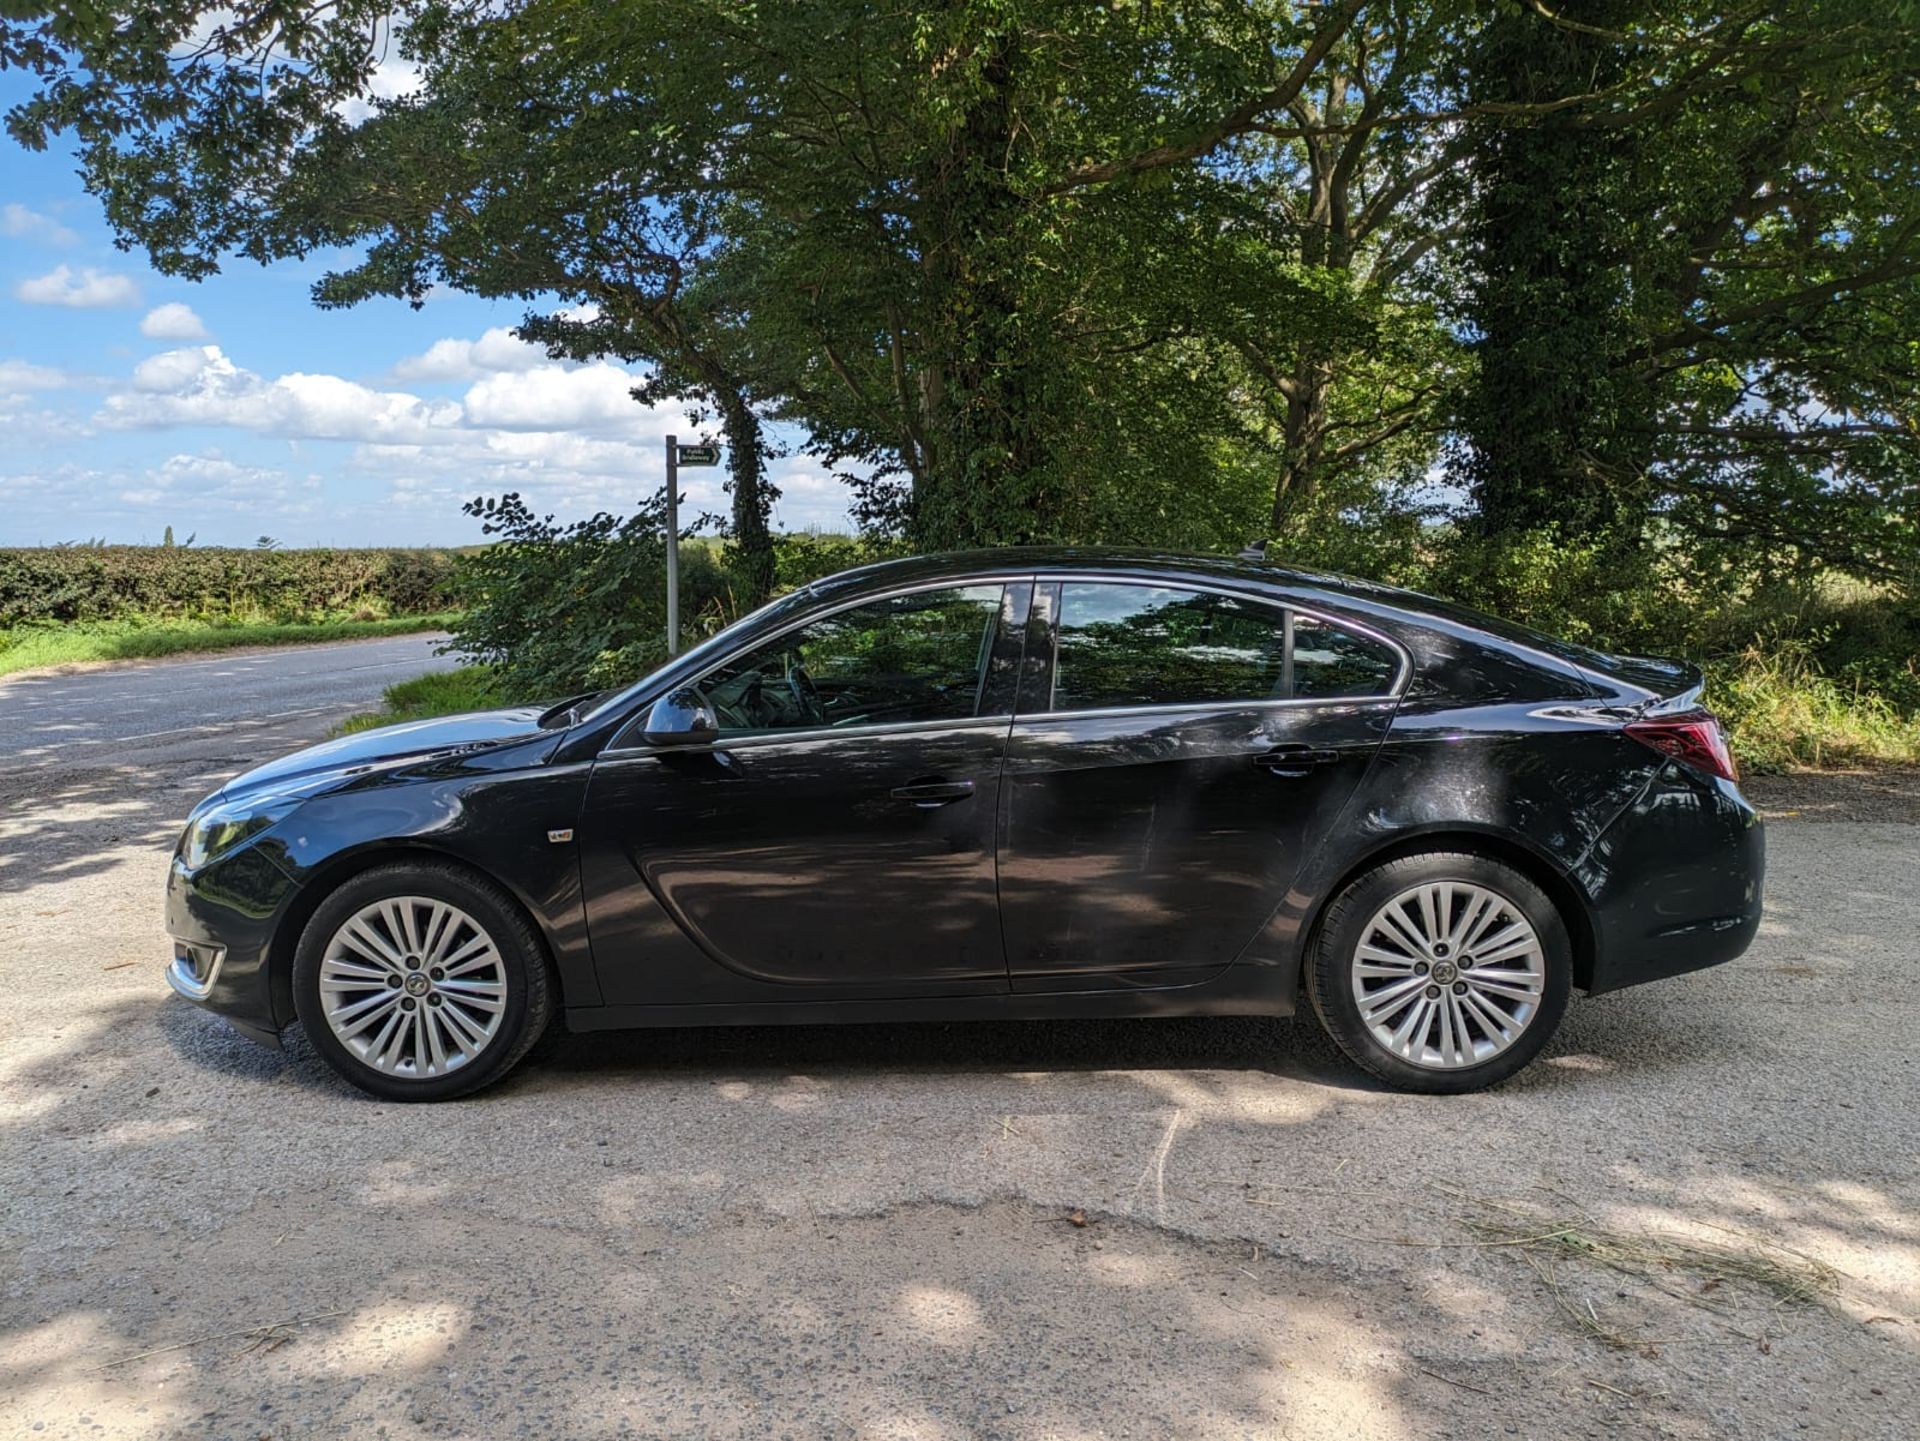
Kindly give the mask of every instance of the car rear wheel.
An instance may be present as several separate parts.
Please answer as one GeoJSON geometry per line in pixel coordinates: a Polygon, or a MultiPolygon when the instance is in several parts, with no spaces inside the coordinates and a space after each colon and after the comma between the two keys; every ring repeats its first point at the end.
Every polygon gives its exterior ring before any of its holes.
{"type": "Polygon", "coordinates": [[[1571,991],[1571,946],[1565,923],[1551,900],[1526,875],[1499,861],[1474,853],[1434,852],[1398,858],[1359,876],[1334,900],[1322,921],[1308,966],[1307,983],[1314,1010],[1332,1039],[1363,1069],[1400,1089],[1429,1093],[1464,1093],[1494,1084],[1522,1069],[1550,1040],[1564,1013],[1571,991]]]}
{"type": "Polygon", "coordinates": [[[470,1093],[499,1079],[520,1060],[550,1022],[553,986],[538,938],[522,912],[502,890],[457,867],[437,862],[405,862],[377,868],[355,876],[322,902],[301,934],[294,965],[295,1009],[317,1049],[340,1075],[372,1094],[394,1100],[439,1100],[470,1093]]]}

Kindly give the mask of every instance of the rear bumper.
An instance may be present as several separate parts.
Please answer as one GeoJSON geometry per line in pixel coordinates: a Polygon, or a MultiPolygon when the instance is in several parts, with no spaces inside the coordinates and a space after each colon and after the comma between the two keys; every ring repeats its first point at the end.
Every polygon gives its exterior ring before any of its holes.
{"type": "Polygon", "coordinates": [[[245,1035],[264,1044],[277,1045],[285,1017],[278,1016],[269,960],[276,925],[294,890],[294,883],[256,848],[250,846],[198,871],[189,871],[176,856],[169,869],[164,917],[173,948],[165,973],[170,986],[184,999],[223,1016],[245,1035]]]}
{"type": "Polygon", "coordinates": [[[1676,763],[1663,766],[1638,800],[1606,829],[1576,872],[1593,903],[1594,951],[1589,993],[1602,993],[1735,960],[1752,942],[1762,917],[1765,858],[1764,830],[1757,814],[1733,783],[1702,775],[1676,763]]]}

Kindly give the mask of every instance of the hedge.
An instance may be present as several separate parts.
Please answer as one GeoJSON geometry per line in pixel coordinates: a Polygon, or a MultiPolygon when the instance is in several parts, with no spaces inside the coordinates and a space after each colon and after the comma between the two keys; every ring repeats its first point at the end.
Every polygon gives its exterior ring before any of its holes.
{"type": "Polygon", "coordinates": [[[423,614],[452,608],[451,583],[456,551],[432,549],[227,549],[207,547],[106,546],[0,549],[0,630],[24,624],[108,620],[138,615],[195,618],[262,616],[285,621],[364,609],[391,615],[423,614]]]}

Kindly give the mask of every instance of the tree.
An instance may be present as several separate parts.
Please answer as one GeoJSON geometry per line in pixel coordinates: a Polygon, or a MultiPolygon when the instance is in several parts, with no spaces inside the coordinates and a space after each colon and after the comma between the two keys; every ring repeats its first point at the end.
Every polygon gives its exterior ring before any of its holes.
{"type": "Polygon", "coordinates": [[[1633,542],[1657,519],[1703,553],[1738,551],[1749,569],[1826,563],[1887,580],[1920,574],[1920,394],[1911,342],[1920,314],[1920,97],[1902,78],[1920,68],[1920,7],[1829,3],[1679,9],[1618,3],[1587,9],[1580,24],[1539,6],[1505,4],[1476,47],[1470,92],[1485,104],[1522,104],[1533,114],[1477,123],[1473,302],[1478,381],[1463,410],[1473,449],[1464,470],[1486,532],[1606,533],[1633,542]]]}
{"type": "Polygon", "coordinates": [[[136,5],[8,25],[0,59],[38,69],[47,86],[8,119],[15,136],[34,146],[65,128],[77,134],[85,174],[121,235],[146,247],[159,269],[202,279],[233,253],[264,262],[335,246],[365,249],[315,286],[318,304],[347,306],[378,295],[420,303],[435,284],[536,305],[520,332],[558,355],[582,359],[611,354],[655,367],[638,399],[691,398],[717,410],[728,447],[734,540],[747,604],[763,601],[773,582],[765,438],[715,319],[682,303],[689,272],[715,240],[706,173],[715,160],[716,126],[691,124],[686,87],[711,78],[713,40],[696,5],[654,6],[653,32],[602,49],[599,30],[601,7],[565,0],[496,12],[482,7],[345,3],[317,9],[270,0],[238,7],[203,31],[193,9],[136,5]],[[391,49],[420,68],[420,89],[399,99],[366,99],[375,67],[391,49]],[[635,87],[623,65],[667,42],[676,62],[635,87]],[[351,105],[372,107],[358,124],[347,119],[351,105]]]}
{"type": "Polygon", "coordinates": [[[1102,168],[1088,154],[1132,150],[1254,92],[1284,105],[1324,52],[1317,11],[1276,3],[1229,12],[1051,3],[1011,12],[990,3],[956,3],[895,13],[837,4],[764,8],[729,51],[751,58],[733,90],[760,98],[738,151],[753,177],[735,179],[736,211],[706,281],[729,308],[753,318],[751,340],[769,391],[830,463],[859,463],[866,514],[904,529],[920,547],[1046,539],[1148,539],[1211,543],[1255,529],[1262,507],[1246,504],[1247,457],[1271,442],[1244,402],[1250,386],[1222,324],[1289,353],[1302,319],[1326,314],[1259,206],[1229,177],[1187,162],[1102,168]]]}
{"type": "MultiPolygon", "coordinates": [[[[1238,149],[1246,158],[1249,183],[1272,195],[1276,217],[1292,238],[1296,262],[1322,289],[1347,300],[1347,315],[1297,340],[1289,362],[1248,334],[1237,342],[1281,428],[1281,462],[1273,485],[1272,528],[1281,537],[1326,523],[1327,507],[1313,505],[1323,484],[1360,471],[1375,486],[1430,459],[1459,370],[1458,345],[1441,324],[1440,310],[1459,278],[1449,246],[1466,193],[1464,160],[1473,141],[1462,124],[1430,120],[1420,109],[1446,86],[1445,59],[1469,29],[1446,5],[1408,3],[1370,6],[1343,28],[1313,79],[1282,110],[1253,121],[1238,149]]],[[[1346,485],[1335,503],[1351,503],[1354,487],[1346,485]]]]}

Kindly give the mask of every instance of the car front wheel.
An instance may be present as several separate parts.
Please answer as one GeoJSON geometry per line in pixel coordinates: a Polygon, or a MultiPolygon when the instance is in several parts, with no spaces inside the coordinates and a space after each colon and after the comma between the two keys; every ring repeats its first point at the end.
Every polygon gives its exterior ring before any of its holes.
{"type": "Polygon", "coordinates": [[[1319,929],[1306,975],[1310,998],[1321,1023],[1341,1049],[1362,1068],[1397,1088],[1431,1094],[1475,1091],[1508,1078],[1531,1061],[1550,1040],[1564,1013],[1571,991],[1571,945],[1564,921],[1550,899],[1524,873],[1491,858],[1473,853],[1433,852],[1393,859],[1356,878],[1331,904],[1319,929]]]}
{"type": "Polygon", "coordinates": [[[446,1100],[481,1088],[504,1076],[545,1030],[551,1015],[553,986],[538,938],[519,907],[497,887],[451,864],[405,861],[372,869],[349,880],[320,904],[301,935],[294,963],[295,1008],[309,1037],[333,1068],[358,1087],[389,1100],[446,1100]]]}

